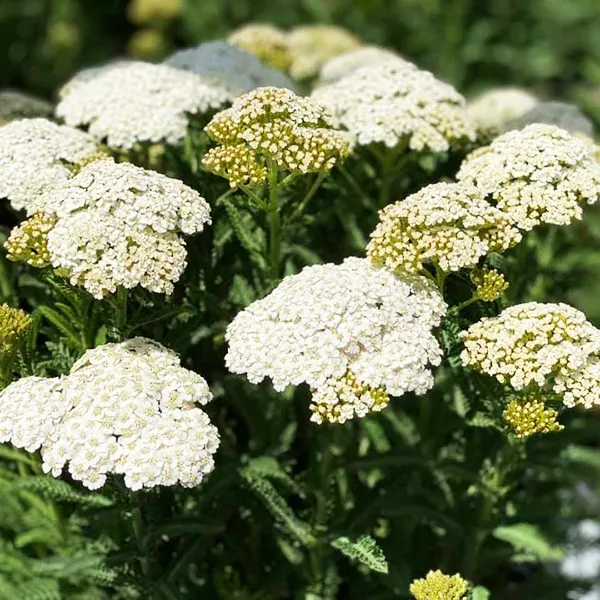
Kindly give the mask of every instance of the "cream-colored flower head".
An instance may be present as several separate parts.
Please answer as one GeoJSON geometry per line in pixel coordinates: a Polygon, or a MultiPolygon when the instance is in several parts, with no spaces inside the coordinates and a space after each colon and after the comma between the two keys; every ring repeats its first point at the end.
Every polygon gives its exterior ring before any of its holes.
{"type": "Polygon", "coordinates": [[[52,114],[53,108],[51,104],[39,98],[14,90],[2,90],[0,93],[0,125],[16,120],[26,118],[47,117],[52,114]]]}
{"type": "Polygon", "coordinates": [[[71,93],[78,85],[87,83],[96,77],[116,67],[124,67],[125,65],[134,64],[136,61],[129,59],[118,59],[99,66],[89,67],[80,70],[65,83],[61,87],[58,92],[58,98],[61,99],[71,93]]]}
{"type": "Polygon", "coordinates": [[[94,296],[100,298],[120,287],[131,288],[139,285],[153,292],[170,293],[186,265],[187,254],[182,234],[199,233],[210,220],[210,207],[199,194],[178,180],[125,163],[116,163],[110,160],[92,162],[65,184],[41,195],[37,201],[41,210],[57,217],[56,222],[47,234],[47,249],[51,266],[66,271],[73,285],[82,285],[94,296]]]}
{"type": "Polygon", "coordinates": [[[546,407],[544,402],[536,396],[532,395],[511,400],[503,412],[503,417],[513,430],[517,438],[526,438],[539,433],[543,434],[560,431],[565,427],[557,421],[558,413],[556,410],[546,407]]]}
{"type": "Polygon", "coordinates": [[[438,325],[447,308],[437,289],[422,277],[397,276],[365,259],[349,258],[339,265],[329,264],[307,267],[298,274],[286,277],[273,292],[263,299],[253,303],[235,317],[225,333],[228,346],[226,365],[231,372],[245,375],[252,384],[269,377],[279,392],[289,385],[308,384],[313,392],[312,419],[319,423],[324,420],[340,422],[384,408],[389,394],[399,396],[407,392],[423,393],[432,387],[434,379],[429,366],[439,364],[442,352],[431,330],[438,325]]]}
{"type": "Polygon", "coordinates": [[[231,44],[257,57],[266,64],[277,69],[286,71],[289,67],[291,63],[291,58],[289,46],[284,32],[273,25],[260,23],[249,23],[239,28],[231,33],[227,41],[231,44]]]}
{"type": "Polygon", "coordinates": [[[565,304],[547,304],[532,302],[509,307],[495,317],[485,318],[472,325],[461,335],[465,348],[460,356],[465,366],[495,377],[501,383],[510,385],[518,391],[531,385],[544,387],[556,378],[564,378],[584,367],[589,356],[600,352],[600,331],[588,322],[584,314],[565,304]]]}
{"type": "Polygon", "coordinates": [[[512,226],[506,215],[486,201],[483,195],[476,187],[457,183],[436,183],[428,186],[403,200],[387,206],[380,213],[380,221],[371,235],[371,240],[367,248],[367,255],[374,262],[390,269],[413,273],[418,273],[423,269],[424,263],[434,262],[445,271],[455,271],[465,267],[472,267],[489,252],[502,252],[518,242],[522,235],[512,226]]]}
{"type": "Polygon", "coordinates": [[[0,127],[0,198],[7,198],[15,209],[24,209],[29,213],[33,212],[33,204],[40,193],[52,186],[67,181],[81,164],[98,155],[100,148],[91,136],[70,127],[58,125],[45,119],[24,119],[15,121],[0,127]]]}
{"type": "Polygon", "coordinates": [[[498,130],[510,121],[523,115],[533,108],[539,101],[535,96],[523,89],[512,87],[506,87],[488,90],[467,103],[467,110],[471,118],[480,130],[498,130]]]}
{"type": "Polygon", "coordinates": [[[432,74],[424,71],[407,69],[404,65],[387,63],[376,67],[363,67],[334,83],[320,87],[312,93],[312,98],[325,106],[356,139],[357,144],[363,146],[380,143],[392,148],[405,143],[411,150],[440,152],[448,150],[455,143],[475,139],[475,129],[467,114],[465,100],[453,87],[436,79],[432,74]]]}
{"type": "Polygon", "coordinates": [[[318,74],[321,67],[329,60],[341,54],[360,47],[362,43],[360,39],[350,32],[340,27],[328,25],[308,25],[296,27],[286,37],[291,57],[290,75],[296,79],[300,80],[313,77],[318,74]]]}
{"type": "Polygon", "coordinates": [[[21,309],[17,309],[10,307],[5,303],[0,306],[0,360],[12,355],[15,353],[25,333],[32,323],[31,317],[21,309]]]}
{"type": "Polygon", "coordinates": [[[507,213],[517,227],[524,230],[529,230],[542,223],[558,225],[567,225],[582,216],[582,205],[595,203],[600,196],[600,165],[595,159],[592,145],[556,126],[543,124],[532,124],[521,130],[507,132],[493,140],[489,146],[474,151],[463,162],[457,176],[460,181],[477,185],[503,212],[507,213]]]}
{"type": "Polygon", "coordinates": [[[438,570],[436,571],[429,571],[425,578],[413,581],[410,586],[410,591],[416,600],[467,600],[467,594],[469,587],[469,583],[458,574],[450,576],[442,573],[438,570]]]}
{"type": "Polygon", "coordinates": [[[347,76],[351,75],[357,70],[364,67],[376,67],[385,64],[392,64],[399,68],[404,68],[408,71],[418,69],[415,65],[394,52],[385,48],[376,46],[362,46],[339,55],[329,60],[321,67],[319,75],[319,83],[323,85],[334,83],[347,76]]]}
{"type": "Polygon", "coordinates": [[[557,377],[554,386],[554,391],[562,396],[564,404],[569,407],[582,406],[589,409],[596,406],[600,406],[600,353],[596,353],[589,356],[581,367],[573,370],[560,373],[557,377]]]}
{"type": "Polygon", "coordinates": [[[333,129],[334,121],[329,113],[317,103],[308,98],[301,97],[286,89],[268,87],[257,89],[236,99],[231,107],[217,114],[206,127],[207,134],[221,146],[206,152],[203,163],[207,169],[228,179],[232,187],[248,184],[258,184],[266,177],[268,161],[272,161],[279,169],[301,174],[327,171],[341,158],[345,157],[349,151],[349,139],[347,134],[333,129]]]}
{"type": "Polygon", "coordinates": [[[68,125],[88,128],[90,133],[115,148],[130,149],[137,143],[154,143],[161,142],[176,144],[185,137],[190,116],[208,113],[221,107],[231,99],[226,87],[208,83],[195,74],[168,66],[139,62],[126,62],[98,72],[89,79],[66,87],[66,91],[57,107],[56,112],[68,125]]]}
{"type": "Polygon", "coordinates": [[[44,470],[58,477],[67,463],[70,475],[90,489],[101,488],[109,474],[123,474],[125,485],[133,490],[158,486],[180,485],[194,488],[214,467],[213,456],[219,446],[219,434],[199,405],[207,404],[212,397],[205,380],[199,375],[181,367],[177,356],[156,342],[142,338],[135,338],[118,344],[107,344],[86,352],[73,366],[67,376],[51,379],[28,377],[13,383],[0,393],[0,440],[32,452],[41,449],[44,470]]]}

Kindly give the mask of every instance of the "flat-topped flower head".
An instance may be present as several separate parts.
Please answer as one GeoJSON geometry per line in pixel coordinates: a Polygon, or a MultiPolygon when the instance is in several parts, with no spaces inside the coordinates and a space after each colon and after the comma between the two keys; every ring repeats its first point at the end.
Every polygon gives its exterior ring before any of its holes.
{"type": "Polygon", "coordinates": [[[600,352],[589,356],[581,367],[560,373],[556,378],[553,389],[556,393],[562,395],[563,402],[567,407],[582,406],[588,409],[595,407],[600,406],[600,352]]]}
{"type": "Polygon", "coordinates": [[[475,138],[475,129],[467,114],[465,100],[453,87],[436,79],[432,74],[424,71],[407,69],[405,65],[388,63],[375,67],[363,67],[334,83],[317,88],[312,94],[312,98],[328,108],[346,129],[355,136],[357,144],[363,146],[379,143],[392,148],[404,143],[410,150],[438,152],[446,151],[454,144],[475,138]]]}
{"type": "Polygon", "coordinates": [[[510,426],[518,438],[526,438],[539,433],[543,434],[561,431],[565,427],[557,421],[558,413],[556,410],[546,407],[543,401],[535,396],[527,396],[511,400],[503,412],[503,417],[510,426]]]}
{"type": "Polygon", "coordinates": [[[336,82],[343,78],[352,74],[357,70],[364,67],[376,67],[386,64],[392,64],[399,68],[404,68],[407,70],[417,70],[417,66],[403,58],[395,52],[385,48],[376,46],[362,46],[339,55],[329,60],[321,67],[319,75],[319,83],[324,85],[336,82]]]}
{"type": "Polygon", "coordinates": [[[542,223],[558,225],[567,225],[582,216],[582,205],[595,203],[600,196],[600,165],[595,159],[593,147],[581,139],[553,125],[541,124],[532,124],[521,130],[510,131],[494,139],[489,146],[474,151],[463,162],[457,176],[459,180],[476,185],[504,212],[508,214],[516,226],[524,230],[529,230],[542,223]]]}
{"type": "Polygon", "coordinates": [[[469,587],[469,583],[458,574],[450,576],[442,573],[438,570],[436,571],[429,571],[425,578],[414,580],[410,586],[410,593],[414,596],[415,600],[467,600],[467,594],[469,587]]]}
{"type": "Polygon", "coordinates": [[[433,262],[446,271],[454,271],[475,265],[481,257],[490,252],[502,252],[519,241],[521,236],[504,213],[489,204],[479,190],[473,186],[454,183],[436,183],[428,186],[403,200],[387,206],[380,213],[380,221],[371,235],[371,240],[367,248],[367,255],[374,262],[390,269],[414,273],[421,271],[425,263],[433,262]]]}
{"type": "Polygon", "coordinates": [[[233,31],[229,36],[227,41],[231,44],[255,56],[268,65],[276,69],[286,70],[290,67],[292,60],[288,43],[285,33],[273,25],[261,23],[249,23],[233,31]]]}
{"type": "Polygon", "coordinates": [[[291,57],[290,74],[296,79],[301,80],[311,78],[318,74],[321,67],[329,60],[341,54],[362,46],[362,41],[349,31],[340,27],[328,25],[305,25],[294,28],[286,37],[291,57]]]}
{"type": "Polygon", "coordinates": [[[213,456],[219,445],[218,432],[200,406],[206,404],[212,397],[205,380],[199,375],[181,367],[177,356],[156,342],[142,338],[135,338],[118,344],[107,344],[86,352],[73,366],[67,376],[49,379],[28,377],[13,383],[0,393],[0,440],[32,452],[41,449],[44,470],[58,477],[67,465],[70,475],[90,489],[101,488],[109,474],[123,474],[126,486],[134,490],[159,486],[181,485],[194,488],[214,467],[213,456]]]}
{"type": "Polygon", "coordinates": [[[600,331],[587,321],[583,313],[565,304],[547,304],[532,302],[509,307],[495,317],[483,318],[461,334],[465,347],[461,355],[462,362],[466,366],[495,377],[501,383],[510,385],[517,390],[533,385],[543,387],[552,382],[555,377],[562,377],[582,368],[590,355],[600,352],[600,331]]]}
{"type": "Polygon", "coordinates": [[[48,117],[52,114],[53,108],[51,104],[46,101],[22,92],[14,90],[0,90],[0,125],[16,120],[25,118],[48,117]]]}
{"type": "Polygon", "coordinates": [[[0,127],[0,198],[7,198],[16,210],[24,209],[31,213],[33,204],[38,195],[52,186],[67,181],[80,165],[99,155],[100,148],[91,136],[70,127],[58,125],[48,120],[39,118],[14,121],[0,127]]]}
{"type": "Polygon", "coordinates": [[[32,320],[30,316],[22,310],[10,307],[5,303],[0,306],[0,360],[15,353],[24,335],[31,324],[32,320]]]}
{"type": "Polygon", "coordinates": [[[49,190],[36,200],[37,208],[62,218],[83,208],[93,208],[119,218],[129,227],[142,230],[148,227],[159,233],[170,231],[192,234],[202,231],[205,225],[211,222],[209,205],[198,192],[178,180],[153,171],[144,169],[127,162],[117,163],[108,159],[95,161],[84,167],[71,179],[64,184],[49,190]]]}
{"type": "Polygon", "coordinates": [[[53,215],[38,212],[11,230],[9,237],[4,246],[7,251],[7,258],[12,261],[25,263],[37,268],[41,268],[51,265],[51,260],[50,253],[48,249],[48,234],[56,224],[57,218],[53,215]]]}
{"type": "Polygon", "coordinates": [[[226,87],[234,97],[257,88],[269,86],[294,89],[294,82],[282,72],[261,62],[257,57],[224,41],[218,40],[201,44],[197,46],[179,51],[164,62],[173,67],[187,70],[200,76],[209,83],[213,82],[226,87]]]}
{"type": "Polygon", "coordinates": [[[192,234],[202,231],[205,225],[210,224],[210,208],[201,195],[178,180],[126,163],[104,160],[90,163],[69,181],[39,196],[36,201],[45,214],[54,217],[49,230],[44,230],[45,251],[39,250],[38,234],[47,223],[41,216],[34,224],[21,226],[10,241],[12,253],[21,257],[25,255],[21,247],[29,251],[32,239],[37,243],[33,258],[49,262],[53,267],[67,274],[73,285],[82,285],[95,297],[100,298],[122,287],[130,289],[139,285],[153,292],[170,294],[185,268],[187,255],[183,234],[192,234]]]}
{"type": "Polygon", "coordinates": [[[55,111],[68,125],[88,128],[91,134],[107,143],[111,147],[129,150],[137,143],[159,143],[177,144],[185,137],[190,116],[206,114],[218,109],[230,100],[230,94],[225,87],[207,82],[198,75],[168,66],[133,61],[114,65],[98,72],[89,79],[68,87],[55,111]]]}
{"type": "Polygon", "coordinates": [[[211,171],[228,178],[232,187],[249,183],[259,183],[261,174],[265,177],[269,160],[280,169],[296,173],[321,172],[330,170],[337,160],[346,156],[349,151],[349,139],[346,133],[335,131],[333,118],[324,108],[309,98],[301,97],[286,89],[268,87],[255,90],[236,99],[231,107],[217,114],[206,127],[207,134],[223,147],[212,149],[204,156],[203,165],[211,171]]]}
{"type": "Polygon", "coordinates": [[[430,366],[440,364],[441,349],[432,332],[445,312],[446,306],[439,292],[424,278],[399,276],[375,266],[366,259],[349,258],[339,265],[329,264],[307,267],[298,274],[286,277],[267,297],[252,304],[236,316],[227,329],[226,338],[229,345],[225,363],[231,372],[245,374],[251,383],[258,383],[267,378],[271,379],[276,390],[280,391],[289,385],[308,384],[313,393],[313,421],[320,422],[324,419],[339,422],[385,407],[388,395],[399,396],[407,392],[425,393],[434,384],[430,366]]]}
{"type": "Polygon", "coordinates": [[[513,119],[520,117],[530,111],[539,101],[535,96],[525,90],[514,87],[503,87],[487,91],[468,102],[467,110],[471,118],[478,128],[482,130],[499,130],[513,119]]]}

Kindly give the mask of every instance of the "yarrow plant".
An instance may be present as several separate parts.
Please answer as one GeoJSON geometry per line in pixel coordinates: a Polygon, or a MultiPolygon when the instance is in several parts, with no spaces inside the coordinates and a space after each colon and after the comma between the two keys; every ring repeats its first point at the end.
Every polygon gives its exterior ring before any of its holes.
{"type": "Polygon", "coordinates": [[[540,224],[566,225],[582,217],[582,205],[595,203],[598,199],[600,187],[600,165],[595,158],[592,146],[564,130],[552,125],[532,124],[521,130],[507,132],[493,140],[489,146],[476,150],[465,159],[457,175],[458,180],[476,185],[496,204],[498,208],[507,214],[518,228],[527,231],[540,224]]]}
{"type": "Polygon", "coordinates": [[[101,70],[85,81],[78,81],[73,85],[67,85],[63,96],[56,109],[56,115],[72,127],[86,127],[93,136],[106,142],[109,147],[130,150],[137,143],[158,143],[177,144],[185,137],[190,116],[207,114],[223,106],[231,97],[227,89],[218,83],[205,81],[198,75],[165,65],[158,65],[133,61],[115,65],[110,68],[101,70]]]}
{"type": "Polygon", "coordinates": [[[91,489],[99,488],[105,483],[108,473],[123,474],[125,485],[134,490],[144,487],[180,485],[195,487],[214,466],[213,455],[219,444],[219,435],[206,414],[197,406],[208,403],[212,396],[204,379],[199,375],[182,368],[176,355],[155,342],[141,338],[135,338],[121,344],[108,344],[87,352],[73,366],[67,376],[49,379],[34,377],[24,378],[12,384],[0,393],[2,421],[0,439],[31,452],[41,449],[44,470],[58,476],[66,464],[72,477],[91,489]]]}
{"type": "Polygon", "coordinates": [[[513,227],[506,215],[489,204],[482,193],[474,186],[452,183],[438,183],[426,187],[405,199],[383,209],[380,214],[380,222],[371,235],[371,240],[367,248],[369,259],[390,269],[413,273],[421,272],[426,262],[432,262],[444,271],[456,271],[464,267],[474,267],[480,258],[491,252],[503,252],[518,242],[522,235],[513,227]]]}
{"type": "Polygon", "coordinates": [[[340,265],[325,265],[305,268],[300,274],[287,277],[269,296],[252,304],[235,318],[227,330],[228,351],[225,364],[233,373],[245,373],[251,383],[258,383],[266,377],[272,379],[275,389],[282,390],[289,385],[307,384],[313,390],[312,419],[319,423],[324,420],[339,422],[386,407],[388,394],[399,396],[409,391],[422,394],[434,384],[429,365],[439,365],[441,350],[431,330],[439,323],[447,307],[438,291],[423,278],[401,278],[374,266],[364,259],[350,258],[340,265]]]}
{"type": "Polygon", "coordinates": [[[70,127],[58,125],[46,119],[25,119],[15,121],[0,127],[0,197],[8,199],[13,207],[18,210],[24,209],[29,213],[36,211],[33,204],[40,193],[52,186],[68,180],[79,167],[103,154],[99,146],[91,136],[70,127]]]}
{"type": "MultiPolygon", "coordinates": [[[[597,474],[595,410],[600,404],[600,332],[591,291],[598,244],[597,214],[582,209],[600,196],[599,149],[579,117],[563,129],[564,104],[549,116],[545,102],[515,120],[532,96],[498,91],[468,105],[460,91],[384,47],[372,46],[337,26],[310,25],[287,30],[253,23],[220,40],[181,50],[159,65],[124,59],[80,71],[61,89],[55,117],[14,120],[0,128],[0,196],[4,197],[0,268],[0,598],[193,599],[198,598],[262,600],[413,597],[417,600],[564,599],[572,587],[556,566],[574,520],[596,509],[592,486],[597,474]]],[[[166,56],[172,39],[198,39],[193,3],[134,1],[128,16],[137,27],[129,51],[159,41],[166,56]]],[[[444,43],[451,43],[462,24],[450,14],[444,43]]],[[[23,80],[46,80],[26,67],[23,80]]]]}
{"type": "Polygon", "coordinates": [[[94,296],[100,298],[122,287],[128,289],[139,285],[153,292],[171,293],[186,265],[186,249],[181,234],[188,235],[202,231],[205,225],[210,223],[210,207],[199,194],[179,181],[126,163],[104,160],[92,162],[66,183],[38,197],[36,208],[39,212],[29,221],[19,227],[7,242],[10,257],[23,260],[34,266],[44,266],[48,263],[67,274],[73,285],[82,285],[94,296]]]}
{"type": "Polygon", "coordinates": [[[469,115],[478,128],[484,132],[497,133],[512,120],[525,114],[537,105],[539,101],[534,95],[527,91],[516,87],[492,88],[469,101],[467,108],[469,115]]]}

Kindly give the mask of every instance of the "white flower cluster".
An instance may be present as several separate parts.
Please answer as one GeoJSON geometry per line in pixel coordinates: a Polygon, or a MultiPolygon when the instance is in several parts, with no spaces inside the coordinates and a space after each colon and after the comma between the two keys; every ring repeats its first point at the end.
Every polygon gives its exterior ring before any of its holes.
{"type": "Polygon", "coordinates": [[[328,25],[306,25],[297,27],[288,34],[286,39],[291,57],[290,74],[296,79],[300,80],[313,77],[318,74],[321,67],[329,60],[341,54],[360,47],[363,43],[355,35],[340,27],[328,25]]]}
{"type": "Polygon", "coordinates": [[[100,153],[100,148],[92,137],[78,130],[65,126],[61,126],[41,118],[14,121],[0,127],[0,198],[7,198],[16,210],[25,209],[28,213],[32,213],[32,204],[40,193],[52,186],[68,180],[78,166],[92,159],[100,153]]]}
{"type": "Polygon", "coordinates": [[[52,105],[46,101],[22,92],[8,89],[0,91],[0,125],[14,120],[26,118],[47,117],[51,115],[53,111],[52,105]]]}
{"type": "Polygon", "coordinates": [[[431,330],[439,324],[447,308],[439,292],[426,279],[401,277],[375,266],[367,259],[349,258],[339,265],[329,264],[307,267],[298,274],[286,277],[273,292],[263,299],[253,303],[235,317],[225,333],[229,346],[225,362],[230,371],[246,375],[250,382],[257,383],[269,377],[277,391],[289,385],[308,384],[313,391],[313,420],[320,422],[324,419],[340,422],[375,409],[384,402],[386,393],[398,396],[410,391],[422,394],[434,384],[429,366],[439,364],[442,352],[431,330]]]}
{"type": "Polygon", "coordinates": [[[294,89],[294,84],[290,78],[280,71],[263,63],[255,56],[223,41],[218,40],[204,43],[197,46],[179,51],[164,62],[168,65],[189,71],[200,76],[209,83],[213,82],[225,86],[232,95],[237,96],[257,88],[269,86],[283,88],[294,89]]]}
{"type": "Polygon", "coordinates": [[[163,142],[175,144],[185,137],[190,115],[202,114],[218,108],[230,100],[230,94],[224,86],[208,83],[198,75],[168,66],[133,61],[112,65],[107,69],[102,69],[89,79],[77,81],[74,85],[67,84],[64,94],[56,110],[57,115],[65,120],[68,125],[88,127],[90,133],[115,148],[131,149],[137,143],[152,143],[163,142]]]}
{"type": "Polygon", "coordinates": [[[354,135],[358,144],[364,146],[376,143],[382,143],[389,147],[395,147],[405,142],[411,150],[440,152],[448,150],[452,144],[459,141],[475,139],[475,129],[467,114],[465,100],[453,87],[436,79],[431,73],[415,69],[408,69],[402,64],[389,63],[374,67],[363,67],[334,83],[316,89],[311,97],[328,108],[346,129],[354,135]]]}
{"type": "Polygon", "coordinates": [[[480,258],[490,252],[502,252],[520,241],[521,235],[504,213],[488,203],[480,190],[473,186],[457,183],[438,183],[429,185],[403,200],[387,206],[380,213],[380,221],[371,235],[371,240],[367,248],[367,255],[374,262],[393,270],[400,269],[406,272],[417,273],[421,271],[425,262],[434,261],[445,271],[455,271],[461,268],[474,266],[480,258]]]}
{"type": "Polygon", "coordinates": [[[70,475],[90,489],[97,489],[105,483],[108,474],[122,474],[126,485],[133,490],[179,484],[186,487],[195,487],[214,467],[213,456],[219,446],[219,434],[204,411],[197,406],[207,404],[212,397],[205,380],[199,375],[181,367],[177,355],[155,342],[141,337],[118,344],[108,344],[86,352],[73,366],[67,376],[51,379],[28,377],[13,383],[0,393],[0,441],[7,442],[31,452],[41,449],[44,471],[59,476],[67,463],[70,475]]]}
{"type": "Polygon", "coordinates": [[[538,104],[539,100],[532,94],[522,89],[513,87],[491,89],[468,102],[467,109],[468,113],[477,127],[484,130],[499,129],[512,120],[525,114],[538,104]]]}
{"type": "Polygon", "coordinates": [[[485,318],[471,326],[462,336],[465,348],[460,356],[464,365],[495,377],[500,383],[509,384],[518,391],[532,385],[543,388],[549,384],[557,394],[561,395],[566,406],[578,404],[588,407],[600,404],[600,331],[587,321],[583,313],[565,304],[546,304],[531,302],[510,307],[501,312],[497,317],[485,318]]]}
{"type": "Polygon", "coordinates": [[[67,269],[72,285],[82,285],[94,296],[100,298],[120,287],[131,288],[140,285],[153,292],[170,293],[186,265],[185,242],[179,233],[190,234],[202,231],[204,225],[210,223],[210,207],[199,194],[178,180],[125,163],[115,163],[111,159],[90,163],[68,182],[39,197],[38,210],[59,216],[57,222],[48,234],[47,246],[51,264],[56,268],[67,269]]]}
{"type": "Polygon", "coordinates": [[[553,125],[533,124],[521,130],[510,131],[494,139],[490,145],[472,152],[462,164],[457,176],[459,180],[476,185],[495,202],[498,208],[508,214],[516,226],[524,230],[529,230],[541,223],[568,225],[574,219],[580,219],[582,214],[582,204],[594,204],[600,196],[600,165],[595,159],[593,145],[553,125]]]}
{"type": "Polygon", "coordinates": [[[319,76],[319,83],[325,85],[333,83],[353,73],[357,70],[364,67],[371,67],[371,68],[385,64],[391,64],[395,65],[399,68],[405,68],[408,70],[414,70],[418,68],[412,63],[406,60],[396,53],[388,49],[376,46],[362,46],[339,55],[327,61],[321,68],[319,76]]]}
{"type": "Polygon", "coordinates": [[[349,134],[333,129],[334,121],[329,113],[321,106],[309,98],[301,97],[286,89],[267,87],[256,89],[236,99],[231,107],[218,113],[206,127],[207,134],[221,145],[208,151],[203,158],[203,165],[211,171],[229,179],[232,187],[249,183],[259,184],[267,175],[267,162],[272,161],[281,169],[301,174],[330,170],[337,160],[346,156],[349,151],[349,134]]]}

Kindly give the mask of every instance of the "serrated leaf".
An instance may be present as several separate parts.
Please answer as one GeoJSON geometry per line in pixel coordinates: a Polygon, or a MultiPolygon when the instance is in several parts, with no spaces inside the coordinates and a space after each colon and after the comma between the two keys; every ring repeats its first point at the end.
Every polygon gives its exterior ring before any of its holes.
{"type": "Polygon", "coordinates": [[[80,491],[64,481],[41,475],[21,478],[17,484],[17,489],[39,492],[54,500],[70,502],[86,506],[103,507],[109,506],[113,503],[111,499],[97,493],[80,491]]]}
{"type": "Polygon", "coordinates": [[[339,537],[331,541],[331,546],[335,548],[350,558],[358,561],[367,566],[373,571],[388,574],[388,564],[383,552],[374,539],[366,535],[360,537],[357,541],[353,542],[348,537],[339,537]]]}
{"type": "Polygon", "coordinates": [[[518,523],[511,525],[497,527],[493,532],[494,537],[511,544],[518,553],[525,553],[518,558],[521,560],[528,556],[534,559],[542,561],[556,561],[562,559],[564,552],[560,547],[554,546],[549,542],[536,526],[528,523],[518,523]]]}

